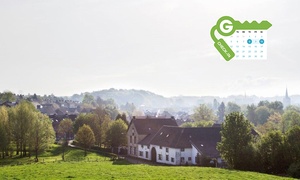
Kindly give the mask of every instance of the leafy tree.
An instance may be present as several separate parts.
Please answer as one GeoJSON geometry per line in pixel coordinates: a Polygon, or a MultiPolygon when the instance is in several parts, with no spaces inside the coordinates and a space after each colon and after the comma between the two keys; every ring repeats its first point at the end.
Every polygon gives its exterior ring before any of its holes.
{"type": "Polygon", "coordinates": [[[298,125],[296,126],[300,126],[300,113],[296,111],[292,110],[287,110],[289,111],[285,111],[282,116],[283,120],[282,124],[282,128],[283,132],[286,132],[289,128],[298,125]]]}
{"type": "Polygon", "coordinates": [[[283,103],[279,101],[273,101],[275,102],[271,102],[268,106],[268,108],[274,111],[274,112],[283,113],[283,103]]]}
{"type": "Polygon", "coordinates": [[[128,103],[128,101],[125,105],[121,105],[120,108],[120,109],[126,111],[129,115],[133,115],[132,114],[136,108],[134,104],[135,103],[128,103]]]}
{"type": "Polygon", "coordinates": [[[111,121],[110,117],[106,111],[101,107],[97,107],[93,113],[95,118],[96,124],[96,131],[94,131],[96,143],[98,146],[99,144],[100,148],[105,139],[107,128],[108,130],[109,122],[111,121]]]}
{"type": "Polygon", "coordinates": [[[63,119],[59,124],[58,128],[58,132],[63,138],[62,149],[63,147],[62,160],[64,160],[65,151],[65,147],[69,144],[68,143],[67,139],[69,139],[71,134],[73,133],[73,124],[72,120],[67,118],[68,119],[63,119]]]}
{"type": "Polygon", "coordinates": [[[1,108],[0,106],[0,153],[2,153],[2,158],[4,158],[9,146],[10,142],[10,134],[9,119],[8,112],[6,108],[7,107],[2,106],[1,108]]]}
{"type": "Polygon", "coordinates": [[[286,106],[285,111],[289,111],[290,110],[295,111],[300,113],[300,107],[299,106],[291,105],[287,107],[286,106]]]}
{"type": "Polygon", "coordinates": [[[127,142],[127,138],[126,133],[128,127],[126,123],[123,120],[119,119],[110,124],[108,129],[106,139],[109,146],[112,147],[112,151],[114,151],[114,148],[117,148],[121,146],[126,146],[127,142]]]}
{"type": "Polygon", "coordinates": [[[34,119],[32,119],[32,128],[29,133],[30,134],[29,145],[30,149],[32,149],[34,151],[35,155],[35,161],[38,162],[38,153],[48,148],[50,144],[52,144],[53,143],[55,138],[55,133],[52,124],[52,122],[47,115],[42,114],[39,112],[35,112],[34,115],[34,119]]]}
{"type": "Polygon", "coordinates": [[[193,122],[194,126],[192,127],[212,127],[215,122],[213,121],[196,121],[198,122],[193,122]]]}
{"type": "Polygon", "coordinates": [[[30,139],[30,135],[29,133],[33,126],[34,113],[38,111],[35,108],[30,102],[26,101],[22,101],[14,108],[13,109],[10,115],[11,126],[13,127],[12,130],[13,137],[16,145],[17,155],[20,151],[21,153],[21,157],[26,156],[28,148],[28,144],[30,139]]]}
{"type": "Polygon", "coordinates": [[[218,120],[221,124],[224,120],[225,112],[225,105],[223,101],[218,108],[218,113],[217,111],[218,118],[218,120]]]}
{"type": "Polygon", "coordinates": [[[253,104],[249,105],[247,107],[247,118],[250,122],[255,123],[257,122],[255,122],[256,118],[256,112],[255,114],[256,106],[253,104]]]}
{"type": "Polygon", "coordinates": [[[200,104],[200,106],[194,109],[194,115],[193,113],[192,118],[195,122],[198,121],[214,121],[216,118],[213,112],[213,110],[208,107],[204,104],[200,104]]]}
{"type": "Polygon", "coordinates": [[[262,124],[266,123],[268,118],[269,118],[270,114],[269,108],[265,106],[261,106],[257,107],[255,111],[256,117],[255,123],[256,125],[258,124],[262,124]]]}
{"type": "Polygon", "coordinates": [[[71,119],[67,118],[65,119],[64,119],[61,121],[60,122],[58,126],[58,132],[62,137],[66,139],[70,139],[73,132],[73,121],[71,119]]]}
{"type": "Polygon", "coordinates": [[[273,114],[271,114],[267,120],[267,122],[262,125],[258,125],[257,127],[258,131],[264,134],[265,134],[270,131],[275,130],[281,130],[282,121],[282,117],[280,113],[276,112],[273,114]]]}
{"type": "Polygon", "coordinates": [[[117,106],[110,105],[106,105],[105,107],[105,111],[109,114],[111,120],[112,119],[116,119],[116,118],[119,113],[118,108],[117,110],[117,106]]]}
{"type": "Polygon", "coordinates": [[[187,122],[182,124],[181,123],[180,127],[190,128],[191,127],[195,127],[193,122],[187,122]]]}
{"type": "Polygon", "coordinates": [[[215,98],[213,101],[213,110],[216,111],[217,111],[219,106],[220,106],[220,104],[215,98]]]}
{"type": "Polygon", "coordinates": [[[229,114],[233,112],[241,112],[241,107],[235,103],[231,102],[228,102],[227,105],[226,110],[226,114],[229,114]]]}
{"type": "Polygon", "coordinates": [[[86,92],[82,101],[82,103],[87,104],[92,104],[94,102],[94,98],[91,94],[87,93],[86,92]]]}
{"type": "Polygon", "coordinates": [[[284,139],[283,134],[279,131],[270,131],[268,134],[263,137],[261,142],[259,146],[260,159],[262,163],[263,171],[269,173],[276,174],[280,173],[284,173],[288,166],[285,159],[284,143],[284,139]]]}
{"type": "Polygon", "coordinates": [[[0,101],[5,102],[7,101],[12,102],[16,100],[16,98],[15,94],[11,93],[13,92],[5,91],[7,92],[0,93],[0,101]]]}
{"type": "Polygon", "coordinates": [[[218,143],[217,148],[220,153],[222,158],[226,161],[229,167],[235,169],[246,169],[250,168],[253,161],[253,154],[252,149],[253,149],[252,145],[253,139],[251,132],[251,126],[248,120],[244,118],[244,115],[238,112],[234,112],[227,115],[225,121],[222,125],[221,132],[221,142],[218,143]]]}
{"type": "Polygon", "coordinates": [[[86,157],[87,153],[87,149],[91,147],[93,144],[94,146],[95,140],[94,134],[93,132],[89,125],[85,125],[84,123],[84,125],[80,127],[76,135],[76,139],[79,143],[84,149],[84,154],[86,157]]]}
{"type": "Polygon", "coordinates": [[[264,106],[268,107],[270,103],[269,101],[265,100],[266,101],[261,101],[258,103],[258,107],[263,106],[264,106]]]}
{"type": "Polygon", "coordinates": [[[91,127],[95,127],[96,121],[95,123],[95,119],[93,115],[94,114],[88,113],[89,114],[85,114],[81,113],[83,114],[79,114],[75,120],[74,125],[74,133],[76,134],[78,132],[79,128],[85,124],[90,126],[91,127]]]}
{"type": "Polygon", "coordinates": [[[288,157],[290,163],[300,163],[300,144],[299,140],[300,134],[300,126],[292,126],[288,131],[286,137],[286,144],[288,151],[287,153],[288,157]]]}
{"type": "Polygon", "coordinates": [[[195,122],[186,122],[182,124],[181,123],[181,127],[212,127],[214,123],[214,121],[199,121],[195,122]]]}
{"type": "Polygon", "coordinates": [[[116,118],[115,120],[120,119],[124,121],[128,126],[129,124],[127,120],[126,115],[125,113],[119,114],[121,113],[119,113],[116,118]]]}

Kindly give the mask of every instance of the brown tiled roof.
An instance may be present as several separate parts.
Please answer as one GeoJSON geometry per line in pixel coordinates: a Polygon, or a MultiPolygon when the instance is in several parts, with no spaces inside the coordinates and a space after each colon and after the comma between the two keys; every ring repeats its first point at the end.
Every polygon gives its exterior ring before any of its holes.
{"type": "Polygon", "coordinates": [[[177,126],[177,124],[174,118],[170,118],[158,117],[159,118],[153,117],[146,116],[142,117],[133,117],[129,126],[133,123],[136,129],[138,134],[143,135],[155,134],[162,126],[166,125],[173,126],[177,126]]]}

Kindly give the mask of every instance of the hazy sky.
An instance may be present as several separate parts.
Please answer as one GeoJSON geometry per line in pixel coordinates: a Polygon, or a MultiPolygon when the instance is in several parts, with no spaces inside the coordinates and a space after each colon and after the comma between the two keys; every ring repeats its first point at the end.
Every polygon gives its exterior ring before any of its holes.
{"type": "Polygon", "coordinates": [[[242,94],[264,96],[283,95],[287,86],[290,94],[300,94],[300,66],[299,49],[300,37],[299,30],[300,19],[299,0],[253,0],[249,1],[233,0],[220,1],[214,0],[201,1],[197,0],[160,0],[154,1],[144,0],[0,0],[0,91],[8,90],[18,93],[28,93],[66,95],[88,91],[93,91],[110,88],[143,89],[167,96],[184,95],[213,95],[226,96],[232,94],[242,94]],[[215,49],[209,33],[211,28],[220,17],[228,14],[239,21],[266,20],[270,21],[273,25],[268,32],[268,59],[263,61],[256,61],[252,60],[242,61],[235,60],[228,62],[219,59],[219,54],[215,49]]]}

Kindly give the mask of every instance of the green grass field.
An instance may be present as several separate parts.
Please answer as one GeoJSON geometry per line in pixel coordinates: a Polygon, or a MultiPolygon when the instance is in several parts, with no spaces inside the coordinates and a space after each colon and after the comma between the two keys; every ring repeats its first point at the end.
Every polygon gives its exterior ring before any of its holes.
{"type": "Polygon", "coordinates": [[[214,168],[186,167],[160,166],[138,165],[129,164],[124,160],[110,161],[110,158],[101,156],[96,153],[89,153],[87,157],[83,159],[83,151],[76,149],[68,149],[66,156],[66,162],[61,161],[60,147],[55,145],[52,149],[44,153],[40,158],[40,163],[33,163],[33,161],[28,158],[0,159],[0,179],[66,179],[70,178],[81,179],[239,179],[237,180],[244,179],[290,179],[281,177],[251,172],[245,172],[214,168]],[[22,165],[17,165],[17,162],[22,165]]]}

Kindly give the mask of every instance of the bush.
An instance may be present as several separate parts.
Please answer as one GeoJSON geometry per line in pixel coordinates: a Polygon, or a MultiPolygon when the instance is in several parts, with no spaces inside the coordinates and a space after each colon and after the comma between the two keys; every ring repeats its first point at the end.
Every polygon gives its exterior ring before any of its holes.
{"type": "Polygon", "coordinates": [[[293,163],[289,166],[288,173],[288,174],[294,178],[300,178],[300,164],[299,162],[297,163],[293,163]]]}

